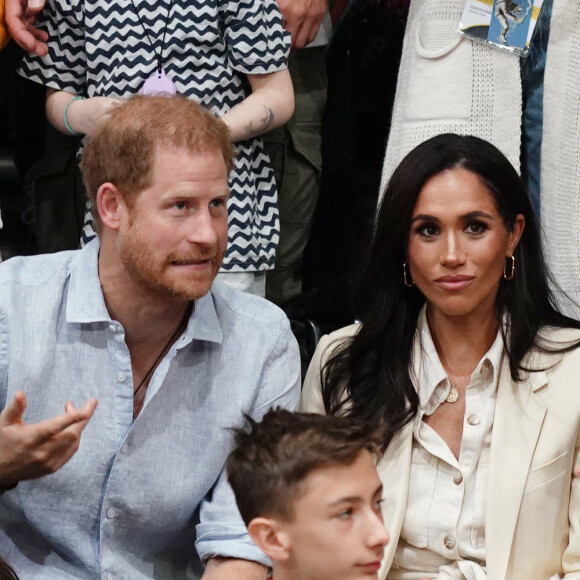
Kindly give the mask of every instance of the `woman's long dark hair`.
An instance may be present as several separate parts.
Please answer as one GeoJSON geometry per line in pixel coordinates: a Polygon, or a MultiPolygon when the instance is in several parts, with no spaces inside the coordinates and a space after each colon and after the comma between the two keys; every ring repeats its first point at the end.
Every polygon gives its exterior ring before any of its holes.
{"type": "MultiPolygon", "coordinates": [[[[521,380],[523,356],[534,346],[547,350],[536,342],[538,330],[543,325],[580,328],[580,322],[563,315],[559,310],[550,286],[553,282],[545,264],[538,225],[522,181],[505,156],[491,144],[476,137],[444,134],[424,142],[407,155],[392,175],[379,209],[371,246],[355,297],[355,302],[362,325],[357,334],[335,350],[321,371],[323,399],[327,413],[352,415],[375,425],[386,423],[394,433],[416,416],[419,400],[409,374],[414,337],[419,313],[426,299],[416,287],[408,288],[403,284],[403,267],[413,210],[421,190],[429,178],[447,169],[462,167],[478,175],[489,190],[508,231],[512,231],[517,214],[524,214],[525,228],[515,252],[515,272],[512,281],[501,279],[495,302],[495,314],[499,319],[506,313],[509,331],[504,337],[512,379],[521,380]]],[[[561,352],[577,347],[576,343],[557,351],[561,352]]]]}
{"type": "Polygon", "coordinates": [[[0,557],[0,580],[18,580],[18,577],[12,569],[2,557],[0,557]]]}

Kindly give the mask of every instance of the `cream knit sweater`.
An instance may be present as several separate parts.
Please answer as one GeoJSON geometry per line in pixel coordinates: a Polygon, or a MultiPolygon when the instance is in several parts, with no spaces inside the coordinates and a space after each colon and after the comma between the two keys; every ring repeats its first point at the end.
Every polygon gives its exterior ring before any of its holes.
{"type": "MultiPolygon", "coordinates": [[[[383,170],[381,192],[398,163],[417,144],[435,135],[446,132],[475,135],[494,143],[519,171],[520,165],[522,99],[519,57],[467,39],[455,32],[466,0],[411,0],[408,24],[406,30],[391,127],[383,170]]],[[[544,85],[544,129],[542,149],[541,186],[541,213],[546,245],[548,264],[560,285],[576,302],[580,304],[580,0],[554,0],[544,85]]]]}

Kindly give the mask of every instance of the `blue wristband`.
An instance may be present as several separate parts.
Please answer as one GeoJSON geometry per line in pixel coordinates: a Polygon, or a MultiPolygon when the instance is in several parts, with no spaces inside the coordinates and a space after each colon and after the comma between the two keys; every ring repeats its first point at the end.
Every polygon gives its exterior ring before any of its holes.
{"type": "Polygon", "coordinates": [[[76,136],[78,136],[82,134],[77,132],[72,129],[68,121],[68,110],[70,105],[75,101],[80,100],[84,100],[85,98],[86,97],[79,96],[75,96],[74,98],[69,101],[65,108],[64,113],[64,124],[69,134],[76,136]]]}

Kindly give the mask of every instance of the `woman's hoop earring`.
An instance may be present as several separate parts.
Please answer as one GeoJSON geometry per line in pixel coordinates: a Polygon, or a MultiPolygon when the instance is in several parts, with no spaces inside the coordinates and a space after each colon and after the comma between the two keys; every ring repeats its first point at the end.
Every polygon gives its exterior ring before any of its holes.
{"type": "Polygon", "coordinates": [[[513,255],[505,258],[504,265],[503,277],[506,281],[510,281],[513,279],[515,270],[515,258],[513,255]],[[512,262],[508,262],[509,259],[512,262]]]}
{"type": "Polygon", "coordinates": [[[405,286],[406,286],[410,288],[414,286],[414,284],[415,284],[410,275],[410,270],[408,275],[407,273],[407,264],[405,261],[403,264],[403,277],[405,286]],[[411,281],[411,283],[408,282],[409,278],[411,281]]]}

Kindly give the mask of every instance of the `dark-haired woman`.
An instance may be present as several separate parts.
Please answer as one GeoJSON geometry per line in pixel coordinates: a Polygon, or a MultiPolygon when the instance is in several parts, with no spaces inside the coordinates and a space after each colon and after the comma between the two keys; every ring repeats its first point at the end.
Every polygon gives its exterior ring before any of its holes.
{"type": "Polygon", "coordinates": [[[305,381],[302,405],[305,410],[357,416],[375,424],[387,423],[395,433],[378,466],[385,490],[385,523],[392,537],[380,574],[380,579],[511,580],[547,580],[556,573],[567,579],[580,579],[580,483],[571,476],[578,458],[580,417],[580,323],[562,314],[555,302],[543,256],[538,228],[522,182],[508,161],[495,147],[477,138],[446,134],[436,137],[413,149],[393,174],[378,215],[372,246],[360,287],[358,305],[362,322],[322,338],[305,381]]]}

